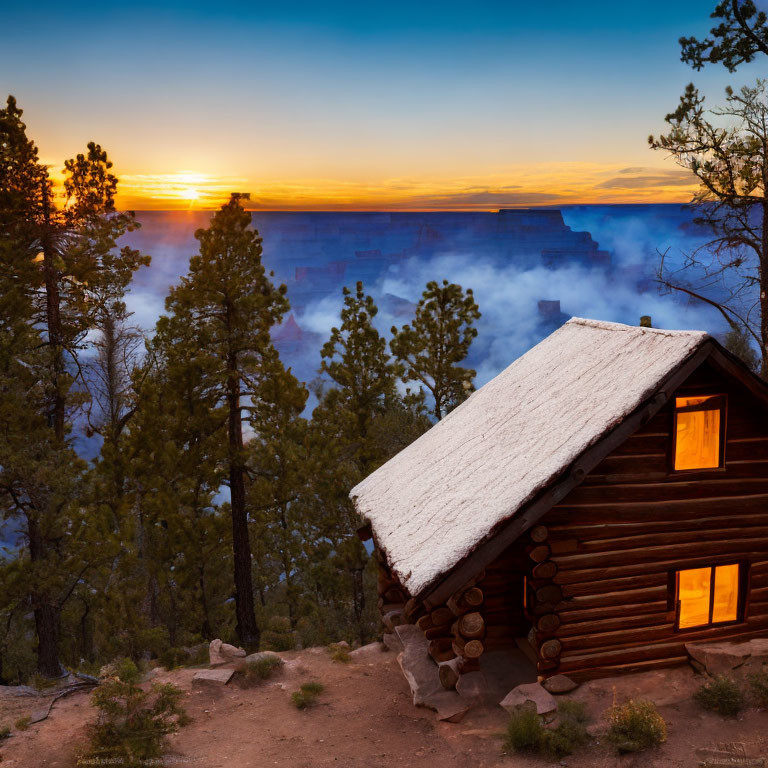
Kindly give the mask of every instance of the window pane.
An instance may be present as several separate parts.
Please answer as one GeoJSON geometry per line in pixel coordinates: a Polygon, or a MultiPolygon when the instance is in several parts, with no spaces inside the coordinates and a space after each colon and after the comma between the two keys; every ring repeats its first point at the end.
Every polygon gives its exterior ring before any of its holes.
{"type": "Polygon", "coordinates": [[[736,564],[717,567],[715,571],[715,587],[713,617],[713,622],[736,621],[738,610],[739,566],[736,564]]]}
{"type": "Polygon", "coordinates": [[[709,624],[710,589],[711,583],[711,568],[702,568],[679,571],[679,592],[680,610],[679,627],[683,628],[709,624]]]}
{"type": "MultiPolygon", "coordinates": [[[[721,413],[719,407],[715,409],[676,413],[676,445],[675,470],[709,468],[719,467],[720,451],[720,421],[721,413]]],[[[690,397],[688,398],[676,398],[676,405],[678,409],[701,404],[712,398],[706,397],[690,397]]]]}

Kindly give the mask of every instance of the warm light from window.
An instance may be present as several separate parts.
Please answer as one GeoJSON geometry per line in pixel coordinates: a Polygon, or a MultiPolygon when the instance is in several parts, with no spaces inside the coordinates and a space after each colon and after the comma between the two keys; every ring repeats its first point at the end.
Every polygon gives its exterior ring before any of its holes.
{"type": "Polygon", "coordinates": [[[736,621],[738,617],[739,577],[739,564],[714,567],[714,591],[712,575],[713,568],[686,569],[678,572],[679,629],[703,626],[710,624],[736,621]]]}
{"type": "Polygon", "coordinates": [[[676,398],[675,427],[675,470],[718,468],[720,464],[721,399],[717,396],[685,397],[676,398]],[[713,407],[706,407],[709,403],[713,407]]]}
{"type": "Polygon", "coordinates": [[[712,621],[715,623],[720,622],[733,621],[737,619],[738,607],[739,566],[735,564],[716,568],[713,613],[712,621]]]}
{"type": "Polygon", "coordinates": [[[679,592],[680,608],[679,627],[684,628],[709,624],[710,591],[711,585],[711,568],[682,570],[679,575],[679,592]]]}

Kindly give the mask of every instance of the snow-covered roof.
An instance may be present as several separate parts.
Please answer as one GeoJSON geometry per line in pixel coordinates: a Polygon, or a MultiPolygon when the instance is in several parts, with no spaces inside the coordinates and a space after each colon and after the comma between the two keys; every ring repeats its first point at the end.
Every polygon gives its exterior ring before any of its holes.
{"type": "Polygon", "coordinates": [[[370,522],[378,544],[383,549],[392,568],[412,595],[417,595],[470,554],[498,523],[510,518],[584,452],[652,395],[662,380],[684,362],[710,337],[705,332],[661,330],[574,318],[514,362],[431,429],[356,486],[350,493],[359,514],[370,522]]]}

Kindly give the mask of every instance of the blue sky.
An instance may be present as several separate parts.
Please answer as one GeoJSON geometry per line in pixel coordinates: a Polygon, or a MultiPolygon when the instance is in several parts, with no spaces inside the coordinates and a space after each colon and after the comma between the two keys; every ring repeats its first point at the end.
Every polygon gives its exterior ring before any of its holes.
{"type": "Polygon", "coordinates": [[[659,200],[688,194],[674,166],[646,148],[647,134],[659,131],[687,82],[694,79],[715,101],[727,83],[751,82],[767,68],[760,62],[731,75],[718,69],[696,74],[679,62],[679,36],[706,33],[713,2],[642,3],[581,2],[507,3],[141,3],[118,5],[40,3],[5,11],[5,43],[0,49],[0,90],[17,96],[44,158],[55,166],[94,138],[110,150],[123,181],[124,197],[174,207],[209,202],[231,187],[248,188],[265,207],[308,207],[369,205],[438,207],[479,193],[495,203],[555,194],[567,201],[647,200],[652,189],[610,186],[625,168],[640,168],[644,179],[663,169],[669,183],[658,186],[659,200]]]}

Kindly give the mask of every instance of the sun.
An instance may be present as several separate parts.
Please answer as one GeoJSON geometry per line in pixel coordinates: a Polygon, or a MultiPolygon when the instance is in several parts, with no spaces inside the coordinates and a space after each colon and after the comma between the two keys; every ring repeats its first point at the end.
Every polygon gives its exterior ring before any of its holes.
{"type": "Polygon", "coordinates": [[[200,194],[198,190],[193,188],[189,188],[182,191],[181,195],[183,199],[193,202],[199,200],[200,194]]]}

